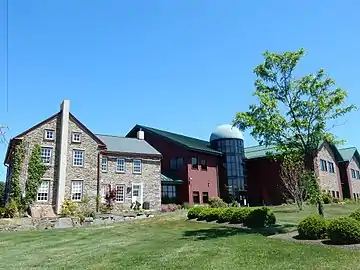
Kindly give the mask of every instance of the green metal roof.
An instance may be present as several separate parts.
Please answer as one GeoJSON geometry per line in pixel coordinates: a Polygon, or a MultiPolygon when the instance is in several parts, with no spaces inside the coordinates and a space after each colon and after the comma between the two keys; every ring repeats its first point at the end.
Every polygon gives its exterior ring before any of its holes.
{"type": "Polygon", "coordinates": [[[179,179],[177,180],[172,179],[162,174],[161,175],[161,183],[164,184],[182,184],[183,182],[183,181],[179,179]]]}
{"type": "Polygon", "coordinates": [[[153,128],[145,126],[140,125],[136,125],[127,135],[128,136],[133,133],[138,131],[141,127],[142,130],[150,132],[168,139],[187,148],[187,149],[200,152],[217,155],[222,155],[223,153],[219,151],[212,149],[209,141],[206,141],[195,138],[190,137],[183,135],[170,132],[153,128]]]}
{"type": "Polygon", "coordinates": [[[266,157],[268,152],[273,154],[277,153],[275,146],[263,146],[259,145],[257,146],[245,147],[244,152],[245,150],[245,158],[248,159],[252,159],[266,157]]]}
{"type": "Polygon", "coordinates": [[[339,152],[342,158],[342,161],[351,161],[354,155],[359,155],[357,151],[357,148],[355,147],[350,147],[348,148],[338,149],[339,152]]]}

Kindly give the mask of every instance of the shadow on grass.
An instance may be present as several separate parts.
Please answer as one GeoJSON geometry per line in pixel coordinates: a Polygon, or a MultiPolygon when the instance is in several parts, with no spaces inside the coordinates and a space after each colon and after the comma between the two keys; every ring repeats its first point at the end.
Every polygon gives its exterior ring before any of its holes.
{"type": "Polygon", "coordinates": [[[295,226],[292,224],[284,224],[280,225],[275,225],[270,227],[262,228],[250,228],[244,227],[224,226],[206,229],[192,230],[185,231],[182,238],[195,238],[195,240],[208,240],[218,238],[227,237],[239,234],[260,234],[264,236],[268,236],[281,233],[284,233],[288,231],[287,228],[292,228],[295,226]]]}

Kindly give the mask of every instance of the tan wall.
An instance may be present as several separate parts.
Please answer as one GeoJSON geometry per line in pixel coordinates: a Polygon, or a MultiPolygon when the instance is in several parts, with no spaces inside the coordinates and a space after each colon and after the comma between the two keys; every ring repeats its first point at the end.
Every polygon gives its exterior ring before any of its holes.
{"type": "Polygon", "coordinates": [[[70,118],[69,121],[68,151],[67,158],[67,168],[66,172],[65,193],[65,200],[71,200],[71,180],[79,180],[83,181],[83,196],[87,196],[90,201],[89,203],[95,211],[97,191],[97,179],[98,157],[98,143],[89,135],[83,130],[70,118]],[[84,150],[84,167],[79,167],[73,166],[73,150],[75,149],[84,150]],[[81,132],[81,143],[76,143],[72,142],[72,132],[81,132]]]}
{"type": "Polygon", "coordinates": [[[132,194],[131,190],[132,184],[142,184],[143,188],[143,202],[150,202],[150,209],[155,210],[159,210],[161,206],[161,162],[159,158],[156,159],[142,158],[142,174],[133,174],[133,158],[120,156],[107,156],[108,160],[108,168],[107,172],[100,172],[101,186],[112,184],[113,188],[116,185],[125,185],[125,199],[124,203],[115,203],[114,209],[116,211],[126,209],[124,210],[130,209],[132,201],[132,194]],[[116,172],[117,157],[121,158],[125,158],[125,173],[116,172]]]}
{"type": "Polygon", "coordinates": [[[347,167],[347,171],[350,181],[352,188],[352,193],[359,194],[360,197],[360,179],[352,178],[351,169],[354,169],[356,174],[356,170],[359,170],[360,172],[360,166],[359,162],[355,159],[353,158],[349,163],[349,164],[347,167]]]}
{"type": "MultiPolygon", "coordinates": [[[[340,178],[340,174],[333,151],[331,149],[328,145],[329,144],[323,144],[318,153],[316,160],[316,166],[318,170],[319,176],[320,186],[322,190],[331,191],[338,191],[339,193],[339,197],[342,198],[342,194],[340,178]],[[320,159],[327,161],[325,162],[329,162],[329,161],[333,163],[334,167],[335,173],[331,173],[328,171],[323,171],[321,170],[321,166],[320,159]]],[[[329,171],[329,167],[328,163],[327,164],[327,167],[329,171]]]]}

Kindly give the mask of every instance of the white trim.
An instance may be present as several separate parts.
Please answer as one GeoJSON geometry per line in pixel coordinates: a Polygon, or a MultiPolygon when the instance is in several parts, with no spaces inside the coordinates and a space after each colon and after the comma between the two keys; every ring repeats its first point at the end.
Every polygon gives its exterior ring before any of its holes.
{"type": "Polygon", "coordinates": [[[42,163],[48,166],[52,164],[53,150],[53,146],[40,146],[41,148],[40,157],[42,160],[42,150],[43,148],[50,149],[50,152],[49,163],[44,163],[44,162],[42,163]]]}
{"type": "Polygon", "coordinates": [[[101,159],[101,172],[107,172],[108,170],[108,158],[106,156],[102,156],[101,159]],[[106,160],[106,169],[103,169],[103,159],[106,160]]]}
{"type": "Polygon", "coordinates": [[[142,160],[140,159],[133,159],[133,174],[142,174],[142,160]],[[140,172],[138,172],[134,170],[135,168],[135,161],[139,161],[140,163],[140,172]]]}
{"type": "Polygon", "coordinates": [[[74,133],[73,131],[71,136],[72,138],[72,142],[75,143],[81,143],[82,139],[81,141],[82,137],[82,133],[80,132],[78,132],[74,131],[74,133]],[[77,141],[78,140],[74,140],[75,135],[79,134],[77,135],[79,135],[79,140],[77,141]]]}
{"type": "Polygon", "coordinates": [[[125,158],[116,158],[116,161],[115,172],[120,173],[125,173],[126,171],[126,162],[125,158]],[[119,160],[123,160],[124,162],[124,169],[122,170],[118,170],[118,162],[119,160]]]}
{"type": "Polygon", "coordinates": [[[55,130],[53,129],[44,129],[44,140],[50,141],[54,141],[55,139],[55,130]],[[52,132],[52,138],[47,138],[47,136],[48,132],[52,132]]]}
{"type": "Polygon", "coordinates": [[[75,167],[84,167],[85,159],[85,150],[75,149],[73,149],[72,152],[72,165],[75,167]],[[82,163],[81,165],[75,164],[74,165],[75,157],[75,151],[81,152],[83,153],[82,158],[82,163]]]}
{"type": "Polygon", "coordinates": [[[42,179],[40,186],[38,188],[36,196],[36,201],[39,202],[47,202],[49,201],[50,193],[50,180],[42,179]],[[38,191],[42,188],[41,186],[45,181],[47,184],[46,200],[43,199],[39,200],[39,193],[45,194],[45,192],[40,192],[38,191]]]}
{"type": "Polygon", "coordinates": [[[115,185],[116,193],[115,203],[123,203],[125,202],[126,190],[125,191],[126,187],[125,184],[117,184],[115,185]],[[122,196],[123,194],[123,199],[122,201],[118,201],[116,200],[117,198],[117,188],[120,186],[124,187],[123,188],[123,192],[122,196]]]}
{"type": "MultiPolygon", "coordinates": [[[[84,181],[79,179],[74,179],[76,180],[71,180],[71,192],[70,197],[71,195],[71,201],[77,202],[81,202],[83,198],[84,185],[84,181]],[[80,182],[81,184],[81,195],[80,199],[75,199],[74,201],[73,196],[73,183],[76,182],[80,182]]],[[[78,193],[77,191],[76,193],[78,193]]]]}
{"type": "Polygon", "coordinates": [[[143,202],[143,196],[144,198],[143,190],[143,184],[141,183],[132,183],[131,195],[131,199],[132,203],[136,202],[136,200],[134,200],[133,192],[134,188],[134,186],[140,186],[140,191],[141,195],[140,193],[141,200],[138,202],[141,203],[142,206],[143,202]]]}

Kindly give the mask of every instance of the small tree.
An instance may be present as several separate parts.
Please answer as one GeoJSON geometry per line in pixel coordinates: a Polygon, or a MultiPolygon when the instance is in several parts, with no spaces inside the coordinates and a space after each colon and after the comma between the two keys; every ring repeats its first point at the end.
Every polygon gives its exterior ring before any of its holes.
{"type": "MultiPolygon", "coordinates": [[[[331,78],[321,68],[317,73],[295,78],[294,72],[305,51],[301,49],[295,52],[276,53],[264,52],[264,62],[254,69],[256,76],[254,95],[258,98],[259,104],[251,104],[247,112],[240,112],[236,114],[233,123],[242,130],[250,129],[253,137],[259,141],[260,145],[275,145],[278,151],[282,154],[296,153],[303,157],[306,169],[312,175],[311,179],[318,185],[316,171],[314,167],[314,158],[316,157],[319,145],[324,141],[335,143],[335,136],[331,133],[331,129],[334,125],[334,121],[355,109],[355,105],[345,106],[347,94],[345,90],[335,87],[335,81],[331,78]]],[[[323,215],[323,209],[321,200],[317,200],[319,214],[323,215]]]]}
{"type": "Polygon", "coordinates": [[[16,203],[18,207],[19,206],[21,205],[22,197],[20,185],[20,180],[21,172],[25,156],[25,146],[24,142],[21,142],[15,146],[12,155],[12,167],[10,183],[10,199],[16,203]]]}
{"type": "Polygon", "coordinates": [[[108,212],[111,212],[113,210],[113,206],[115,202],[116,198],[116,192],[117,194],[116,188],[112,188],[110,184],[107,192],[106,191],[105,200],[106,208],[108,212]]]}
{"type": "Polygon", "coordinates": [[[0,184],[0,207],[3,206],[5,193],[5,183],[1,181],[0,184]]]}
{"type": "Polygon", "coordinates": [[[39,144],[35,145],[31,153],[29,162],[28,167],[28,178],[25,187],[25,196],[24,203],[25,208],[31,206],[34,201],[35,199],[36,201],[37,192],[42,180],[42,178],[47,169],[46,165],[42,163],[41,156],[41,148],[39,144]]]}
{"type": "Polygon", "coordinates": [[[305,178],[306,172],[304,162],[302,158],[297,156],[291,155],[283,157],[281,164],[280,172],[280,176],[283,186],[286,190],[286,195],[291,197],[295,202],[299,210],[302,210],[303,202],[306,195],[307,186],[306,183],[306,176],[305,178]]]}

